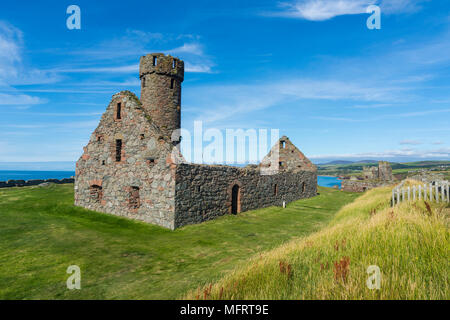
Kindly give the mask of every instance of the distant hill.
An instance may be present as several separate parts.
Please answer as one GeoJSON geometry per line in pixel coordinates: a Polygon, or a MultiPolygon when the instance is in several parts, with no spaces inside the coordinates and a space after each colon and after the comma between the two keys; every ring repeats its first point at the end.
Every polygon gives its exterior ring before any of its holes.
{"type": "Polygon", "coordinates": [[[360,161],[356,161],[353,163],[378,163],[378,160],[358,160],[360,161]]]}
{"type": "Polygon", "coordinates": [[[378,163],[378,161],[376,160],[360,160],[356,161],[342,160],[334,160],[321,164],[324,165],[344,165],[348,164],[365,163],[378,163]]]}
{"type": "Polygon", "coordinates": [[[335,160],[333,161],[332,161],[325,163],[321,164],[324,165],[329,165],[346,164],[352,164],[353,162],[354,161],[339,160],[335,160]]]}

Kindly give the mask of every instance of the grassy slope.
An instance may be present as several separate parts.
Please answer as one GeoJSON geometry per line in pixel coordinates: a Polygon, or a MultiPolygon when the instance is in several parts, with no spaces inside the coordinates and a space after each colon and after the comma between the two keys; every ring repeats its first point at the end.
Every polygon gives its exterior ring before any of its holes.
{"type": "Polygon", "coordinates": [[[328,227],[303,239],[291,241],[251,261],[214,284],[191,292],[187,297],[192,299],[201,298],[215,299],[219,298],[226,299],[449,299],[449,271],[450,241],[448,225],[449,207],[433,205],[431,217],[423,201],[412,204],[404,203],[394,209],[389,206],[390,188],[378,188],[370,191],[340,210],[328,227]],[[377,265],[382,270],[381,290],[369,290],[366,285],[368,276],[366,268],[371,265],[377,265]],[[349,273],[346,280],[334,278],[334,262],[340,261],[345,257],[350,258],[349,273]],[[287,272],[281,273],[280,260],[285,265],[291,265],[291,277],[287,272]]]}
{"type": "MultiPolygon", "coordinates": [[[[318,165],[318,175],[361,175],[363,166],[377,166],[377,163],[354,163],[350,164],[344,164],[322,165],[318,165]]],[[[393,174],[400,174],[421,169],[428,169],[437,168],[442,165],[450,165],[450,161],[418,161],[420,162],[397,163],[390,163],[393,170],[393,174]]],[[[450,172],[449,170],[445,171],[438,171],[448,175],[450,172]]]]}
{"type": "Polygon", "coordinates": [[[285,209],[273,207],[225,217],[199,225],[188,226],[174,231],[109,215],[92,212],[73,206],[73,185],[54,185],[47,188],[18,188],[0,189],[0,299],[105,299],[143,299],[162,298],[167,299],[181,297],[188,291],[209,282],[218,280],[225,272],[233,270],[236,265],[243,264],[250,256],[275,247],[293,238],[307,235],[326,225],[342,205],[351,202],[358,194],[344,193],[329,188],[319,188],[320,196],[295,202],[285,209]],[[70,291],[66,287],[67,267],[73,264],[80,266],[82,275],[81,290],[70,291]]]}

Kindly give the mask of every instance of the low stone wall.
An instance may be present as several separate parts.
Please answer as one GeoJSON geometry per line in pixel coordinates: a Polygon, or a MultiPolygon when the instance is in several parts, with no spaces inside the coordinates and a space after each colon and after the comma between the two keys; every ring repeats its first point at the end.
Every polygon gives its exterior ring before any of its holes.
{"type": "Polygon", "coordinates": [[[44,183],[52,183],[59,184],[74,183],[74,179],[72,178],[65,178],[63,179],[49,179],[43,180],[39,179],[27,180],[16,180],[0,181],[0,188],[16,187],[33,186],[38,185],[44,183]]]}
{"type": "Polygon", "coordinates": [[[343,191],[358,192],[364,192],[371,189],[382,186],[386,186],[393,183],[393,182],[380,181],[362,180],[350,180],[346,179],[341,181],[341,190],[343,191]]]}
{"type": "Polygon", "coordinates": [[[181,164],[177,166],[176,174],[175,205],[175,227],[207,221],[226,214],[231,214],[232,200],[232,189],[236,184],[239,188],[239,199],[238,212],[244,212],[249,210],[271,206],[282,206],[283,202],[288,203],[295,200],[312,197],[317,194],[317,175],[315,171],[283,172],[272,175],[261,175],[259,170],[251,168],[241,168],[218,165],[181,164]]]}

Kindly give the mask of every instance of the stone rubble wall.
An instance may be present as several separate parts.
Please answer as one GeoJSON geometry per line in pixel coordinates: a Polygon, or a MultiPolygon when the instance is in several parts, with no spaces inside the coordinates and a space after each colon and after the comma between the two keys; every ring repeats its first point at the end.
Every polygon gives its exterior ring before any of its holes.
{"type": "Polygon", "coordinates": [[[355,180],[343,179],[345,180],[341,180],[341,190],[343,191],[358,192],[364,192],[371,189],[378,187],[385,186],[392,184],[394,182],[379,181],[359,180],[355,180]]]}
{"type": "Polygon", "coordinates": [[[164,136],[171,138],[173,131],[179,129],[181,125],[181,85],[184,78],[184,62],[169,55],[157,54],[152,54],[141,57],[140,64],[141,94],[141,101],[143,106],[151,117],[151,119],[159,128],[164,136]],[[157,65],[153,67],[153,57],[157,58],[157,65]]]}
{"type": "Polygon", "coordinates": [[[379,161],[378,164],[378,179],[385,181],[392,181],[393,179],[392,169],[388,161],[379,161]]]}
{"type": "Polygon", "coordinates": [[[169,228],[174,230],[175,192],[175,165],[170,158],[171,146],[147,118],[148,116],[136,96],[129,92],[122,92],[113,96],[112,101],[103,115],[99,125],[92,135],[90,140],[76,166],[75,195],[75,205],[83,207],[91,210],[113,214],[139,220],[169,228]],[[134,209],[130,204],[130,195],[135,187],[139,188],[139,207],[134,209]],[[116,162],[115,155],[115,139],[122,139],[122,158],[120,162],[116,162]],[[101,186],[101,202],[92,198],[90,189],[92,185],[101,186]],[[116,106],[120,101],[122,108],[122,119],[116,119],[116,106]]]}
{"type": "Polygon", "coordinates": [[[231,214],[231,190],[236,183],[240,189],[240,212],[271,206],[282,206],[284,200],[287,203],[299,199],[312,197],[317,194],[317,175],[316,171],[282,172],[272,175],[261,175],[259,169],[247,168],[242,168],[218,165],[178,164],[176,171],[175,212],[175,227],[207,221],[226,214],[231,214]],[[277,193],[275,196],[275,184],[277,184],[277,193]],[[302,190],[303,182],[305,190],[302,190]]]}

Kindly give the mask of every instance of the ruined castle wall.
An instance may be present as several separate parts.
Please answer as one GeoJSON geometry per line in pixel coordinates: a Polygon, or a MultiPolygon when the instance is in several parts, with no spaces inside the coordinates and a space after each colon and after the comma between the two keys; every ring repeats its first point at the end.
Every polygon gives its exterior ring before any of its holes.
{"type": "Polygon", "coordinates": [[[84,149],[84,153],[77,163],[75,185],[75,205],[101,212],[109,213],[163,226],[170,229],[174,229],[175,193],[175,166],[170,159],[170,145],[160,137],[155,129],[149,121],[138,99],[132,93],[122,92],[114,96],[106,111],[103,115],[99,125],[92,135],[88,144],[84,149]],[[117,152],[116,143],[118,139],[122,140],[121,161],[116,161],[117,152]],[[117,117],[117,103],[121,103],[121,117],[117,117]]]}
{"type": "Polygon", "coordinates": [[[393,180],[392,168],[391,167],[389,163],[390,162],[383,161],[379,161],[378,166],[378,179],[386,181],[390,181],[393,180]]]}
{"type": "Polygon", "coordinates": [[[369,181],[371,180],[350,180],[346,179],[341,181],[341,190],[345,191],[356,192],[364,192],[366,191],[377,187],[386,186],[390,184],[389,182],[384,182],[375,180],[369,181]]]}
{"type": "Polygon", "coordinates": [[[317,175],[315,171],[283,172],[272,175],[261,175],[259,170],[216,165],[215,166],[191,164],[181,164],[177,166],[176,175],[175,226],[179,227],[183,225],[203,222],[227,214],[231,214],[231,206],[232,188],[236,183],[240,188],[240,201],[239,212],[271,206],[282,206],[283,200],[287,203],[298,199],[311,197],[317,195],[317,175]]]}

